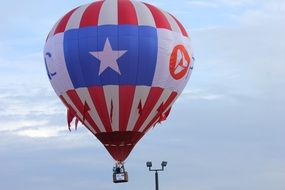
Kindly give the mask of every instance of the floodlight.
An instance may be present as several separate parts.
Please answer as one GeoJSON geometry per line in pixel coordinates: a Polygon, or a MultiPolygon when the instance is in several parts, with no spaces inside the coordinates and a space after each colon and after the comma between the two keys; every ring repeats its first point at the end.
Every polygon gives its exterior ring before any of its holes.
{"type": "Polygon", "coordinates": [[[148,167],[152,167],[152,163],[153,162],[149,161],[147,162],[146,163],[147,168],[148,167]]]}
{"type": "Polygon", "coordinates": [[[166,167],[167,163],[166,161],[162,161],[161,165],[162,167],[166,167]]]}

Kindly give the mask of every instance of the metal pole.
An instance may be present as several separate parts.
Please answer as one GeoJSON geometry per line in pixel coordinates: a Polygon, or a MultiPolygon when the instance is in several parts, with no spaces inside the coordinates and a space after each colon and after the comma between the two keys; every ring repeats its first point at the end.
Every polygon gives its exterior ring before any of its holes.
{"type": "Polygon", "coordinates": [[[158,177],[158,173],[156,169],[155,174],[155,182],[156,190],[159,190],[159,186],[158,177]]]}

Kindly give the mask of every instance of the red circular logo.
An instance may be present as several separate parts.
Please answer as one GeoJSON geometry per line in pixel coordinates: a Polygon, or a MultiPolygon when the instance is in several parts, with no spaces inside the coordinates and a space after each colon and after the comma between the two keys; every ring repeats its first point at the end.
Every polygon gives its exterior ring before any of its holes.
{"type": "Polygon", "coordinates": [[[176,46],[175,46],[172,52],[170,57],[169,68],[170,73],[172,77],[176,80],[178,80],[182,78],[186,75],[190,65],[190,56],[186,49],[183,45],[178,45],[176,46]]]}

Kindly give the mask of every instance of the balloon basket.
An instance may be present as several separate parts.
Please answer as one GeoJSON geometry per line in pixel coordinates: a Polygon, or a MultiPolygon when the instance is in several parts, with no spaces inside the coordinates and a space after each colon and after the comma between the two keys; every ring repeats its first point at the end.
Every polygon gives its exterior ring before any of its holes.
{"type": "Polygon", "coordinates": [[[124,183],[128,182],[128,172],[125,172],[121,173],[117,173],[115,174],[114,172],[113,177],[113,182],[116,183],[124,183]]]}
{"type": "Polygon", "coordinates": [[[113,171],[113,182],[116,183],[124,183],[128,182],[128,173],[125,169],[123,164],[122,163],[118,163],[114,166],[113,171]]]}

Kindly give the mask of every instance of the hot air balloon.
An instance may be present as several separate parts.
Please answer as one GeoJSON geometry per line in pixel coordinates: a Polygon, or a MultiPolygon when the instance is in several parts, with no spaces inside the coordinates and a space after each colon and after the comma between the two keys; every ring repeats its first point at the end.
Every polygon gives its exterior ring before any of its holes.
{"type": "Polygon", "coordinates": [[[172,106],[184,88],[192,72],[194,61],[190,38],[184,27],[173,15],[154,6],[143,2],[126,0],[101,0],[75,8],[63,16],[54,26],[48,35],[44,49],[44,58],[48,77],[53,88],[67,109],[67,119],[69,127],[71,122],[75,117],[77,124],[79,120],[105,147],[113,158],[122,165],[136,144],[150,128],[163,121],[168,117],[172,106]]]}

